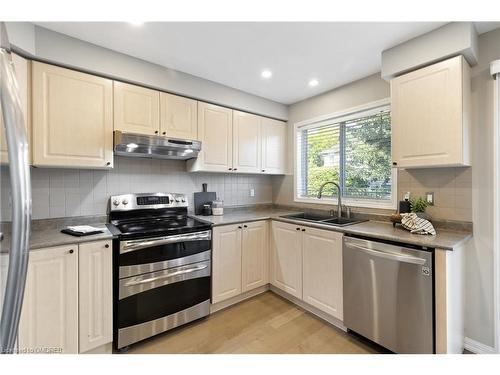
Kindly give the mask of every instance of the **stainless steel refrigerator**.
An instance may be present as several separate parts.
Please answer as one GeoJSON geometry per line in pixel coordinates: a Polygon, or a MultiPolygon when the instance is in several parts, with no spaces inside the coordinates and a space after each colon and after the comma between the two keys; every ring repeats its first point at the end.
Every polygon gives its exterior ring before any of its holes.
{"type": "Polygon", "coordinates": [[[6,159],[0,168],[1,189],[3,207],[0,211],[0,263],[1,276],[0,305],[1,310],[0,331],[0,353],[14,353],[26,281],[29,251],[29,245],[31,222],[31,195],[30,172],[28,161],[28,142],[20,102],[18,86],[11,57],[11,48],[8,37],[5,23],[0,22],[0,96],[2,123],[0,138],[3,149],[7,148],[6,159]]]}

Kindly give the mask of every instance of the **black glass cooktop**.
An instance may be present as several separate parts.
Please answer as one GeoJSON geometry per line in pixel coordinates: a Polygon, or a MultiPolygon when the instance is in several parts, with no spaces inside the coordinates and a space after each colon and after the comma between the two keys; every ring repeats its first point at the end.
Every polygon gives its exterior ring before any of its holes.
{"type": "Polygon", "coordinates": [[[150,237],[163,236],[196,231],[207,230],[212,226],[208,223],[189,217],[150,218],[122,220],[114,225],[120,232],[120,237],[134,238],[137,237],[150,237]]]}

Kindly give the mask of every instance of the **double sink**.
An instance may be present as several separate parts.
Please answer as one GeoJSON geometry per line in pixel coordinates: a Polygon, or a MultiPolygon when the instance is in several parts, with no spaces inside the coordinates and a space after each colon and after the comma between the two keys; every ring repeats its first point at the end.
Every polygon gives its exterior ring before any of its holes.
{"type": "Polygon", "coordinates": [[[329,216],[320,215],[308,213],[296,213],[298,214],[293,214],[281,216],[283,218],[292,219],[302,221],[312,222],[320,224],[324,224],[334,226],[342,227],[359,223],[363,222],[368,220],[364,220],[345,218],[341,218],[329,216]]]}

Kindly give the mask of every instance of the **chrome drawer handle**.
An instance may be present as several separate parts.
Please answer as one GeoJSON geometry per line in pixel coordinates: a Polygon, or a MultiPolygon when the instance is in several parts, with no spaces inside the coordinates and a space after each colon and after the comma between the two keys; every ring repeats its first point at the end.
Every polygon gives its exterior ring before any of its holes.
{"type": "Polygon", "coordinates": [[[364,252],[378,257],[387,259],[394,260],[401,262],[416,264],[422,265],[425,264],[426,260],[422,258],[413,257],[409,256],[385,252],[371,249],[350,243],[349,242],[348,247],[353,247],[364,252]]]}
{"type": "Polygon", "coordinates": [[[186,269],[176,271],[159,276],[140,280],[134,280],[129,282],[124,285],[125,287],[129,287],[142,284],[149,283],[160,280],[180,275],[194,272],[202,270],[208,267],[208,265],[204,264],[205,265],[200,265],[186,269]]]}

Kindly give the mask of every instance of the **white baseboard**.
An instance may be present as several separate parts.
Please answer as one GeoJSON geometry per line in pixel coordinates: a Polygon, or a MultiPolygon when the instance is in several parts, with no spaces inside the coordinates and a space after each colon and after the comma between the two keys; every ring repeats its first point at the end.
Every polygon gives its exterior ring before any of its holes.
{"type": "Polygon", "coordinates": [[[269,284],[265,285],[236,296],[224,301],[219,302],[215,304],[211,304],[210,309],[210,313],[216,312],[243,301],[265,292],[269,290],[269,284]]]}
{"type": "Polygon", "coordinates": [[[465,349],[473,353],[478,354],[496,354],[496,352],[494,348],[490,346],[484,344],[470,338],[466,337],[464,341],[464,345],[465,349]]]}

